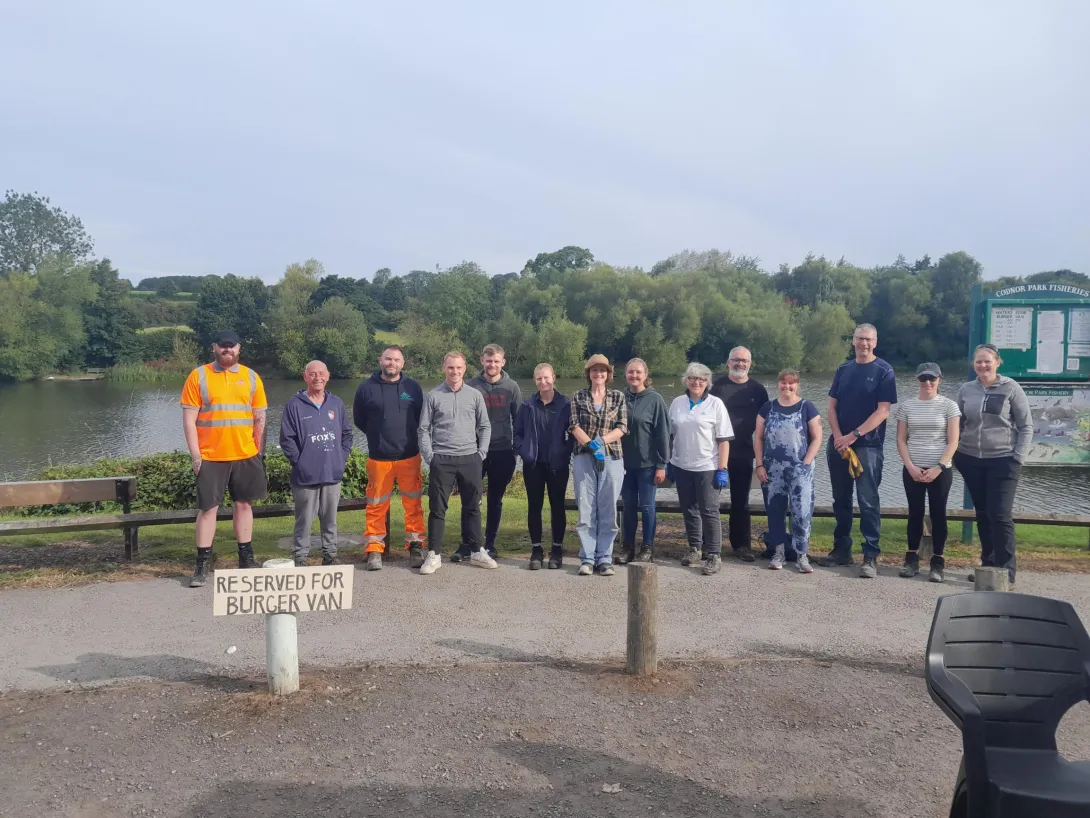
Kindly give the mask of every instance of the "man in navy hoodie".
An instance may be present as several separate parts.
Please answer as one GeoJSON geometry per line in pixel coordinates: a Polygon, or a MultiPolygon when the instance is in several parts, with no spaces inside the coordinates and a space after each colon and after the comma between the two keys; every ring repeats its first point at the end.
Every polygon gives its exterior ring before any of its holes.
{"type": "Polygon", "coordinates": [[[290,479],[294,501],[295,519],[293,542],[293,556],[296,566],[306,566],[310,548],[311,528],[315,515],[319,518],[324,566],[334,564],[337,553],[337,514],[345,465],[353,443],[353,433],[343,400],[325,390],[330,376],[325,363],[312,360],[305,368],[304,379],[307,386],[289,399],[283,411],[280,434],[280,446],[292,467],[290,479]]]}
{"type": "Polygon", "coordinates": [[[396,479],[404,510],[406,546],[409,550],[410,568],[423,566],[427,540],[422,504],[421,457],[418,440],[418,428],[423,402],[423,392],[418,382],[404,375],[405,358],[402,346],[388,345],[379,358],[379,370],[360,384],[355,395],[353,411],[355,425],[366,435],[368,450],[367,470],[365,550],[368,570],[381,570],[384,541],[387,535],[386,520],[396,479]]]}

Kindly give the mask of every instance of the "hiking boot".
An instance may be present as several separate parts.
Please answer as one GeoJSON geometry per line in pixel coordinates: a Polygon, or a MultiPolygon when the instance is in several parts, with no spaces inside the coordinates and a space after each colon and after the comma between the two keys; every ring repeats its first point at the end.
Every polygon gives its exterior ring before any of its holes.
{"type": "Polygon", "coordinates": [[[241,569],[252,569],[258,567],[255,560],[251,544],[238,545],[238,567],[241,569]]]}
{"type": "Polygon", "coordinates": [[[599,575],[604,577],[613,576],[615,572],[612,564],[607,563],[603,563],[598,565],[596,570],[599,575]]]}
{"type": "Polygon", "coordinates": [[[540,570],[542,567],[544,559],[543,549],[541,545],[532,545],[532,551],[529,563],[529,570],[533,571],[540,570]]]}
{"type": "Polygon", "coordinates": [[[687,567],[700,562],[702,558],[701,549],[690,547],[686,555],[681,560],[681,565],[687,567]]]}
{"type": "Polygon", "coordinates": [[[332,566],[338,564],[335,555],[323,554],[321,565],[324,566],[332,566]]]}
{"type": "Polygon", "coordinates": [[[428,575],[432,574],[441,567],[441,557],[439,553],[429,551],[428,555],[419,570],[419,575],[428,575]]]}
{"type": "Polygon", "coordinates": [[[746,547],[735,550],[734,554],[740,561],[748,563],[754,562],[756,558],[751,548],[746,547]]]}
{"type": "Polygon", "coordinates": [[[904,563],[899,572],[899,576],[903,578],[910,578],[916,576],[919,572],[919,555],[915,552],[908,552],[904,559],[904,563]]]}
{"type": "Polygon", "coordinates": [[[471,553],[469,561],[472,566],[489,569],[499,568],[498,564],[492,556],[488,554],[486,550],[482,549],[471,553]]]}
{"type": "Polygon", "coordinates": [[[877,573],[876,557],[864,557],[859,576],[862,578],[872,579],[877,577],[877,573]]]}
{"type": "Polygon", "coordinates": [[[382,561],[382,552],[374,551],[368,553],[366,566],[368,571],[377,571],[381,570],[383,566],[382,561]]]}
{"type": "Polygon", "coordinates": [[[635,548],[635,544],[632,545],[625,545],[616,558],[617,564],[622,565],[636,561],[635,548]]]}
{"type": "Polygon", "coordinates": [[[468,545],[461,544],[455,552],[450,557],[451,562],[456,563],[464,561],[468,561],[472,553],[468,545]]]}
{"type": "Polygon", "coordinates": [[[783,545],[775,547],[771,561],[769,565],[769,569],[774,570],[780,570],[783,568],[785,561],[785,549],[783,545]]]}
{"type": "Polygon", "coordinates": [[[930,569],[928,578],[930,582],[940,583],[944,582],[944,569],[941,567],[937,567],[933,565],[930,569]]]}
{"type": "Polygon", "coordinates": [[[563,564],[563,546],[554,544],[550,552],[547,567],[550,569],[560,569],[563,564]]]}
{"type": "Polygon", "coordinates": [[[422,567],[425,560],[423,549],[420,544],[412,544],[409,549],[409,565],[410,569],[422,567]]]}
{"type": "Polygon", "coordinates": [[[582,563],[577,573],[579,577],[580,576],[589,576],[593,574],[594,570],[592,564],[588,563],[582,563]]]}
{"type": "Polygon", "coordinates": [[[821,557],[816,560],[817,565],[824,567],[832,567],[849,566],[854,565],[854,560],[849,552],[839,552],[835,550],[826,556],[821,557]]]}
{"type": "Polygon", "coordinates": [[[653,548],[651,546],[643,545],[640,550],[636,561],[641,562],[647,562],[649,563],[654,562],[653,548]]]}
{"type": "Polygon", "coordinates": [[[721,556],[714,554],[706,557],[703,563],[702,574],[708,576],[719,573],[721,566],[721,556]]]}
{"type": "Polygon", "coordinates": [[[190,580],[189,587],[194,588],[205,585],[212,562],[212,548],[207,549],[197,549],[196,559],[194,572],[190,580]]]}
{"type": "Polygon", "coordinates": [[[814,573],[807,554],[798,554],[796,560],[796,568],[799,573],[806,574],[814,573]]]}
{"type": "Polygon", "coordinates": [[[300,556],[293,556],[294,567],[304,567],[308,566],[308,558],[300,556]]]}

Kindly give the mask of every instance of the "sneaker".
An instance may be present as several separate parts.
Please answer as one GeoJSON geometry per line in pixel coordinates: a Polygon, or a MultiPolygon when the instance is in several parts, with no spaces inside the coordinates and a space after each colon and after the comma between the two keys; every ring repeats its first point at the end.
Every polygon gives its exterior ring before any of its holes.
{"type": "Polygon", "coordinates": [[[368,553],[366,566],[368,571],[377,571],[382,569],[382,556],[381,552],[374,551],[368,553]]]}
{"type": "Polygon", "coordinates": [[[411,544],[409,550],[409,569],[422,567],[425,560],[422,546],[418,544],[411,544]]]}
{"type": "Polygon", "coordinates": [[[321,565],[324,566],[332,566],[338,564],[335,555],[323,554],[321,565]]]}
{"type": "Polygon", "coordinates": [[[919,561],[918,554],[910,554],[905,557],[903,565],[899,572],[899,576],[903,578],[910,578],[916,576],[919,572],[919,561]]]}
{"type": "Polygon", "coordinates": [[[641,547],[637,559],[638,562],[647,562],[649,563],[654,562],[653,547],[645,545],[641,547]]]}
{"type": "Polygon", "coordinates": [[[622,565],[636,561],[635,545],[627,545],[617,554],[616,558],[617,564],[622,565]]]}
{"type": "Polygon", "coordinates": [[[735,551],[734,554],[740,561],[750,563],[754,562],[756,558],[751,548],[743,547],[735,551]]]}
{"type": "Polygon", "coordinates": [[[702,574],[707,576],[717,574],[721,568],[721,555],[709,555],[703,562],[702,574]]]}
{"type": "Polygon", "coordinates": [[[553,545],[549,557],[547,567],[550,569],[560,569],[563,565],[563,547],[558,545],[553,545]]]}
{"type": "Polygon", "coordinates": [[[429,552],[419,570],[419,575],[428,575],[432,574],[441,567],[441,555],[438,553],[429,551],[429,552]]]}
{"type": "Polygon", "coordinates": [[[196,559],[194,572],[189,583],[189,587],[194,588],[203,586],[206,583],[212,559],[211,549],[197,549],[196,559]]]}
{"type": "Polygon", "coordinates": [[[845,554],[844,552],[837,553],[835,550],[828,555],[821,557],[816,560],[817,565],[824,567],[832,567],[849,566],[854,565],[854,560],[850,553],[845,554]]]}
{"type": "Polygon", "coordinates": [[[594,570],[592,565],[589,563],[582,563],[577,573],[580,576],[588,576],[592,575],[594,570]]]}
{"type": "Polygon", "coordinates": [[[698,548],[694,548],[690,547],[686,555],[681,560],[681,565],[687,567],[695,564],[701,561],[702,557],[701,550],[698,548]]]}
{"type": "Polygon", "coordinates": [[[296,556],[297,557],[293,557],[294,567],[304,567],[308,566],[308,558],[296,556]]]}
{"type": "Polygon", "coordinates": [[[783,546],[777,546],[774,551],[773,556],[769,565],[769,569],[774,570],[780,570],[783,568],[785,561],[785,550],[783,546]]]}
{"type": "Polygon", "coordinates": [[[543,549],[541,545],[532,545],[532,551],[529,563],[529,570],[533,571],[542,569],[544,558],[543,549]]]}
{"type": "Polygon", "coordinates": [[[252,549],[252,545],[248,544],[238,546],[238,567],[241,569],[252,569],[258,567],[252,549]]]}
{"type": "Polygon", "coordinates": [[[499,567],[495,559],[482,549],[471,553],[469,561],[472,566],[489,569],[494,569],[499,567]]]}
{"type": "Polygon", "coordinates": [[[862,578],[876,578],[878,572],[877,571],[876,558],[872,557],[865,557],[862,564],[859,575],[862,578]]]}
{"type": "Polygon", "coordinates": [[[798,554],[796,561],[796,567],[798,572],[804,574],[809,574],[814,572],[809,560],[808,555],[804,554],[798,554]]]}
{"type": "Polygon", "coordinates": [[[937,567],[931,567],[928,578],[930,582],[940,583],[944,582],[944,569],[937,567]]]}
{"type": "Polygon", "coordinates": [[[615,574],[612,564],[606,563],[602,563],[597,568],[597,573],[601,576],[607,577],[615,574]]]}
{"type": "Polygon", "coordinates": [[[457,550],[450,557],[451,562],[458,563],[464,561],[468,561],[472,553],[468,546],[462,543],[457,550]]]}

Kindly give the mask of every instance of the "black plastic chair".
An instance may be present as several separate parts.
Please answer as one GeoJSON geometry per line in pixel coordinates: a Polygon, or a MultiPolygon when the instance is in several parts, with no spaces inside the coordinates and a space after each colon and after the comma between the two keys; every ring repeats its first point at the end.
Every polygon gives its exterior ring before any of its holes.
{"type": "Polygon", "coordinates": [[[1090,701],[1090,638],[1071,604],[1053,599],[1003,592],[973,592],[939,598],[928,642],[926,676],[930,696],[962,731],[963,753],[950,818],[1061,818],[1090,816],[1090,762],[1068,762],[1057,751],[1054,732],[1066,712],[1079,701],[1090,701]]]}

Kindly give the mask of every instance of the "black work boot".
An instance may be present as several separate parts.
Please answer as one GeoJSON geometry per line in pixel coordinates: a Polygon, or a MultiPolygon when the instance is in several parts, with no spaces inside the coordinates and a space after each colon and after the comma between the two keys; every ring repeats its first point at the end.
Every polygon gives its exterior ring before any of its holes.
{"type": "Polygon", "coordinates": [[[909,578],[913,577],[919,573],[919,556],[918,552],[908,551],[905,556],[903,565],[899,573],[900,577],[905,578],[909,578]]]}
{"type": "Polygon", "coordinates": [[[548,569],[560,569],[563,565],[563,546],[554,544],[551,549],[547,565],[548,569]]]}
{"type": "Polygon", "coordinates": [[[539,570],[542,568],[544,560],[544,553],[542,545],[533,545],[529,563],[529,570],[539,570]]]}
{"type": "Polygon", "coordinates": [[[417,569],[423,566],[425,558],[422,546],[418,543],[410,544],[409,553],[409,567],[412,569],[417,569]]]}
{"type": "Polygon", "coordinates": [[[240,569],[252,569],[258,567],[253,554],[252,544],[248,543],[246,544],[239,544],[238,549],[238,565],[240,569]]]}
{"type": "Polygon", "coordinates": [[[211,565],[213,561],[212,548],[198,548],[197,552],[194,572],[190,580],[189,587],[194,588],[205,585],[211,565]]]}
{"type": "Polygon", "coordinates": [[[653,546],[643,545],[640,550],[637,561],[642,562],[654,562],[653,546]]]}
{"type": "Polygon", "coordinates": [[[307,567],[309,564],[308,557],[304,556],[293,556],[294,567],[307,567]]]}
{"type": "Polygon", "coordinates": [[[332,555],[327,553],[323,553],[322,562],[321,561],[322,566],[331,566],[337,564],[336,555],[332,555]]]}
{"type": "Polygon", "coordinates": [[[621,565],[634,562],[636,558],[635,552],[636,548],[634,544],[630,545],[625,545],[619,554],[617,555],[616,562],[621,565]]]}
{"type": "Polygon", "coordinates": [[[943,556],[932,556],[930,563],[929,581],[939,583],[944,582],[944,575],[945,561],[943,556]]]}
{"type": "Polygon", "coordinates": [[[755,555],[750,547],[743,547],[735,550],[734,554],[740,561],[750,563],[755,562],[755,555]]]}

